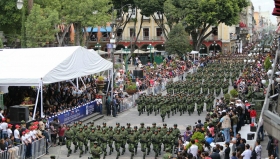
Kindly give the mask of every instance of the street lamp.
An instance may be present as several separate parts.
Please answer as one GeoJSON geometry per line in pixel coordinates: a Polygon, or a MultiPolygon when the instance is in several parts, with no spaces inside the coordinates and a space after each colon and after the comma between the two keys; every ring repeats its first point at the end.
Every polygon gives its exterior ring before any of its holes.
{"type": "Polygon", "coordinates": [[[149,51],[150,49],[150,62],[153,63],[152,59],[153,61],[152,56],[151,52],[153,48],[154,50],[154,48],[150,43],[147,48],[149,51]]]}
{"type": "Polygon", "coordinates": [[[99,51],[101,47],[101,44],[97,43],[95,46],[95,48],[99,49],[98,50],[98,55],[99,53],[99,51]]]}
{"type": "Polygon", "coordinates": [[[214,48],[214,54],[216,57],[216,48],[217,44],[215,40],[214,43],[212,45],[214,48]]]}
{"type": "Polygon", "coordinates": [[[22,9],[23,5],[23,0],[17,0],[17,9],[22,9]]]}
{"type": "MultiPolygon", "coordinates": [[[[128,69],[128,63],[127,65],[128,61],[128,55],[130,51],[127,47],[127,46],[124,47],[126,48],[122,50],[126,53],[125,66],[125,70],[127,73],[128,69]]],[[[122,54],[123,54],[123,53],[122,52],[122,54]]]]}

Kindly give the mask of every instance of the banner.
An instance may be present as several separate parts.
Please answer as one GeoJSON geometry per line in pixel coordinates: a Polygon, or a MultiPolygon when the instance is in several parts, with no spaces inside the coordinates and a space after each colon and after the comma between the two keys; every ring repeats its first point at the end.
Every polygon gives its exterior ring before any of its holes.
{"type": "Polygon", "coordinates": [[[49,123],[52,122],[55,117],[57,117],[59,121],[60,124],[68,124],[72,123],[76,121],[78,121],[83,118],[98,111],[97,103],[93,101],[91,102],[90,102],[81,106],[75,108],[71,110],[69,110],[63,113],[50,117],[48,120],[49,123]]]}

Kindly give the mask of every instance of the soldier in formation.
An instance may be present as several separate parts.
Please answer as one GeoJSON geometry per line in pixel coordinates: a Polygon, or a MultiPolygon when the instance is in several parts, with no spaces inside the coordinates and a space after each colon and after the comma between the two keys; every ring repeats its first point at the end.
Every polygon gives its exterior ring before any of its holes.
{"type": "Polygon", "coordinates": [[[116,123],[116,127],[114,128],[110,125],[107,129],[106,123],[103,123],[103,126],[99,132],[97,131],[99,126],[95,127],[93,122],[87,125],[77,124],[80,125],[79,129],[76,129],[77,123],[70,127],[69,124],[65,133],[66,141],[66,146],[68,150],[67,156],[69,157],[72,152],[71,147],[72,143],[77,142],[80,153],[79,157],[83,157],[81,156],[88,151],[92,156],[91,158],[94,159],[101,158],[103,155],[103,159],[107,156],[107,148],[109,148],[109,155],[111,155],[115,148],[117,153],[116,157],[117,159],[126,152],[126,147],[130,153],[130,158],[132,158],[137,154],[138,144],[140,144],[141,151],[144,159],[149,155],[152,147],[155,153],[154,157],[158,157],[162,151],[169,150],[173,150],[178,145],[177,141],[181,134],[175,123],[173,128],[167,128],[167,124],[165,124],[161,127],[154,123],[150,126],[145,127],[144,123],[140,123],[140,127],[135,126],[132,128],[130,127],[131,123],[127,123],[127,127],[123,126],[120,126],[120,123],[116,123]],[[89,143],[89,147],[87,151],[88,142],[89,143]]]}

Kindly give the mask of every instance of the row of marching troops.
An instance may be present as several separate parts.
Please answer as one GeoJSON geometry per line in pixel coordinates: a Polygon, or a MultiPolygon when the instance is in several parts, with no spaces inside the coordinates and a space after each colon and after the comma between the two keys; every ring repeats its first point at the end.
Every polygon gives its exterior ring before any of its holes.
{"type": "Polygon", "coordinates": [[[136,101],[138,108],[139,116],[146,111],[148,116],[154,112],[156,116],[159,113],[164,123],[166,115],[170,118],[170,113],[172,116],[178,112],[179,112],[180,116],[186,112],[190,115],[194,113],[195,108],[195,104],[196,105],[198,116],[203,112],[204,104],[206,104],[206,110],[209,111],[213,109],[214,100],[220,94],[221,90],[223,94],[228,93],[228,89],[230,85],[230,81],[232,82],[239,77],[240,71],[244,67],[244,63],[238,62],[233,63],[210,63],[205,67],[197,70],[197,72],[192,74],[188,74],[185,81],[168,82],[166,86],[167,91],[167,95],[163,96],[160,93],[156,95],[151,95],[141,94],[136,101]]]}
{"type": "Polygon", "coordinates": [[[111,155],[114,150],[114,148],[117,153],[116,158],[118,159],[120,155],[124,155],[126,148],[126,144],[128,145],[128,149],[131,154],[131,159],[136,154],[139,143],[143,154],[143,158],[150,154],[151,146],[152,146],[155,153],[155,157],[158,157],[162,151],[173,150],[178,144],[178,137],[180,137],[180,131],[175,123],[173,127],[167,128],[167,124],[163,124],[163,127],[158,126],[154,122],[151,127],[149,126],[145,127],[144,123],[141,123],[139,129],[137,126],[131,127],[130,123],[127,123],[127,126],[120,126],[120,123],[116,123],[116,125],[114,128],[111,126],[107,127],[106,123],[103,123],[103,126],[98,125],[95,127],[93,121],[87,125],[83,125],[81,121],[80,121],[72,126],[68,125],[65,134],[66,142],[66,146],[68,150],[68,158],[72,152],[71,145],[74,144],[74,152],[75,154],[79,147],[80,156],[81,158],[83,154],[88,152],[92,155],[91,159],[97,159],[101,158],[102,153],[104,159],[107,155],[107,147],[109,147],[109,155],[111,155]]]}

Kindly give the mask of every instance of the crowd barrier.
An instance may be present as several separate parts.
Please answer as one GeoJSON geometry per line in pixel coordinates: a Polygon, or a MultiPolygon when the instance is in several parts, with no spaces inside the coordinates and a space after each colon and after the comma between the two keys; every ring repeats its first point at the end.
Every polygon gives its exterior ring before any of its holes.
{"type": "Polygon", "coordinates": [[[93,113],[99,109],[96,102],[92,101],[90,102],[85,104],[72,109],[73,110],[68,110],[64,112],[54,116],[48,118],[48,121],[51,122],[52,122],[55,117],[57,117],[61,125],[62,124],[69,124],[75,121],[78,121],[83,118],[93,113]]]}
{"type": "MultiPolygon", "coordinates": [[[[0,159],[25,159],[26,157],[26,153],[28,149],[29,151],[29,147],[24,144],[19,144],[21,145],[15,146],[4,151],[1,151],[0,154],[0,159]]],[[[42,138],[33,142],[32,143],[30,147],[31,159],[35,159],[40,157],[46,154],[46,139],[44,138],[42,138]]]]}

